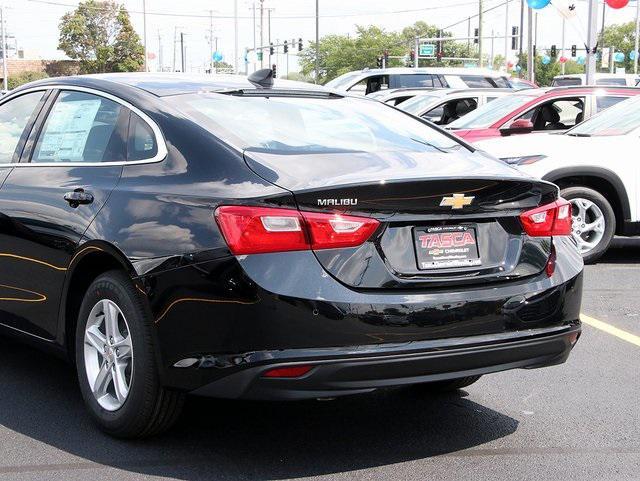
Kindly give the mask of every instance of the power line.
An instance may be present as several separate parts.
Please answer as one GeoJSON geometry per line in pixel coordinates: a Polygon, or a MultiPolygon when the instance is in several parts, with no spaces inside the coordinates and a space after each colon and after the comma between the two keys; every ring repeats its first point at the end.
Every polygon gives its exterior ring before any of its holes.
{"type": "MultiPolygon", "coordinates": [[[[448,9],[478,4],[477,1],[465,1],[460,3],[414,9],[409,9],[389,11],[384,11],[360,13],[355,13],[332,14],[322,15],[321,18],[361,17],[365,16],[399,14],[448,9]]],[[[210,16],[206,14],[188,14],[176,12],[152,12],[148,11],[146,15],[195,18],[204,18],[208,19],[210,16]]],[[[78,7],[78,4],[65,3],[52,0],[26,0],[29,2],[64,7],[78,7]]],[[[289,16],[285,15],[271,17],[274,19],[315,19],[315,15],[293,15],[289,16]]],[[[233,19],[234,15],[218,15],[212,17],[216,19],[233,19]]],[[[126,10],[130,13],[137,14],[143,14],[143,11],[130,10],[126,10]]],[[[100,10],[106,10],[98,6],[86,6],[89,8],[100,10]]],[[[252,16],[239,16],[238,19],[252,19],[252,16]]]]}

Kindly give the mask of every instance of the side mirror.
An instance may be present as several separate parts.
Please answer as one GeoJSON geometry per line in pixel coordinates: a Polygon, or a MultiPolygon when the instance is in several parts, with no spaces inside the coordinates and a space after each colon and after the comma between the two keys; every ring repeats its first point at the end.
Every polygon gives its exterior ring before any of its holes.
{"type": "Polygon", "coordinates": [[[507,127],[500,129],[500,132],[502,136],[520,133],[528,133],[533,131],[534,127],[533,123],[527,119],[518,119],[513,122],[507,127]]]}

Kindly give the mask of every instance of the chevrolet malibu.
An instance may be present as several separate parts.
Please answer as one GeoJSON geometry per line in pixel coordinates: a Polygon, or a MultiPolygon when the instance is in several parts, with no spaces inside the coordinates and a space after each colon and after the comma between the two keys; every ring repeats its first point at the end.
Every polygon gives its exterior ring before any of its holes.
{"type": "Polygon", "coordinates": [[[210,397],[289,400],[346,395],[411,384],[426,384],[430,391],[466,387],[485,374],[516,368],[535,368],[564,363],[579,336],[583,263],[571,236],[571,209],[553,184],[532,178],[490,158],[435,126],[372,100],[346,97],[321,88],[271,80],[269,70],[248,77],[190,77],[143,74],[111,74],[40,80],[9,93],[0,103],[0,318],[3,331],[69,358],[76,368],[79,386],[89,414],[103,430],[117,437],[144,437],[164,431],[178,418],[186,393],[210,397]]]}

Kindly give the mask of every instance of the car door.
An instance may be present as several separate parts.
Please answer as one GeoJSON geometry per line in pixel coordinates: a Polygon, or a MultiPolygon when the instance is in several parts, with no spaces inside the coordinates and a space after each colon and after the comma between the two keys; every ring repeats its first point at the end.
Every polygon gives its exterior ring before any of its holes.
{"type": "Polygon", "coordinates": [[[70,261],[85,231],[107,199],[119,179],[126,156],[126,142],[130,111],[115,98],[102,93],[80,88],[65,88],[53,91],[31,131],[19,162],[8,175],[2,187],[0,209],[3,220],[0,230],[0,244],[4,253],[0,257],[0,285],[7,285],[14,294],[11,301],[0,301],[4,324],[47,339],[53,339],[56,334],[61,292],[70,261]]]}
{"type": "Polygon", "coordinates": [[[12,307],[17,303],[35,300],[28,293],[21,291],[11,277],[10,272],[5,269],[9,266],[4,261],[11,259],[12,247],[8,236],[1,234],[15,229],[11,220],[6,214],[7,206],[1,188],[16,163],[19,159],[31,129],[49,94],[46,89],[40,89],[9,97],[0,103],[0,324],[11,325],[12,317],[12,307]]]}
{"type": "Polygon", "coordinates": [[[533,132],[562,131],[572,127],[578,123],[584,118],[589,106],[585,96],[572,96],[568,97],[556,97],[537,104],[523,113],[515,117],[505,125],[510,124],[516,120],[523,119],[531,121],[534,127],[533,132]]]}

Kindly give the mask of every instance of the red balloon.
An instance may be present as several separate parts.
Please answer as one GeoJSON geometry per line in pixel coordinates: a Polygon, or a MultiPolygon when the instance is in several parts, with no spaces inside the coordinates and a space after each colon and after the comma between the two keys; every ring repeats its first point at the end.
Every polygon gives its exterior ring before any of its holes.
{"type": "Polygon", "coordinates": [[[623,8],[627,6],[629,2],[629,0],[605,0],[606,4],[610,7],[616,9],[618,9],[623,8]]]}
{"type": "Polygon", "coordinates": [[[562,63],[566,63],[568,61],[567,57],[562,56],[559,58],[559,62],[562,63]]]}
{"type": "Polygon", "coordinates": [[[510,61],[507,63],[507,67],[510,68],[512,68],[514,64],[512,64],[514,63],[510,61]]]}

